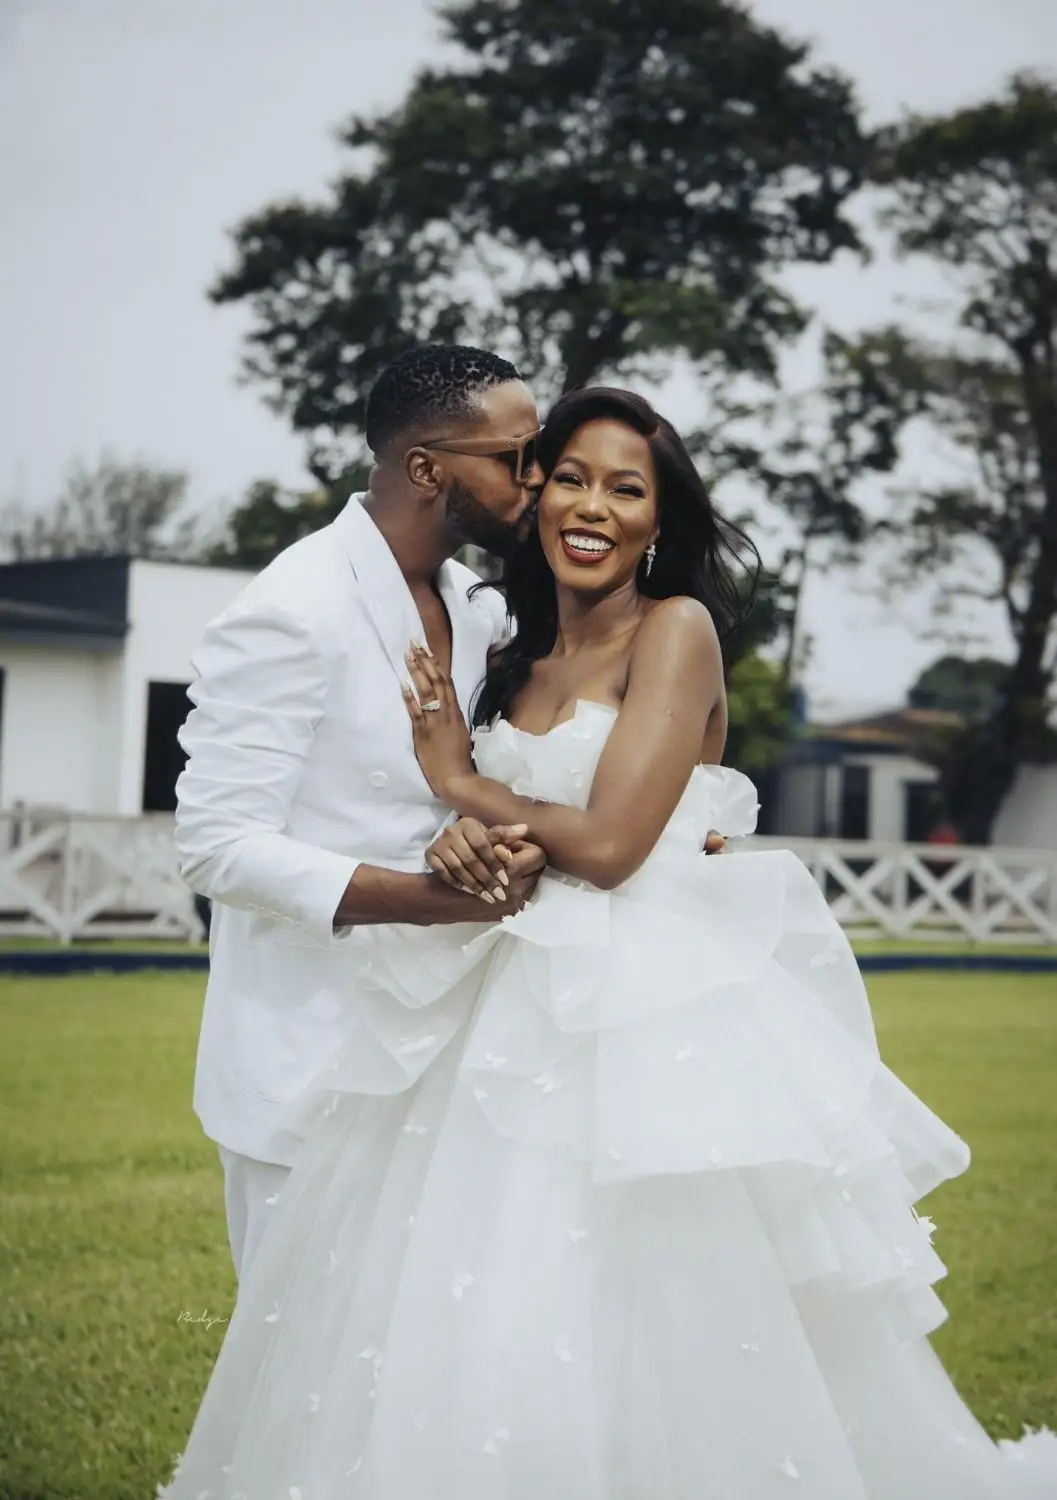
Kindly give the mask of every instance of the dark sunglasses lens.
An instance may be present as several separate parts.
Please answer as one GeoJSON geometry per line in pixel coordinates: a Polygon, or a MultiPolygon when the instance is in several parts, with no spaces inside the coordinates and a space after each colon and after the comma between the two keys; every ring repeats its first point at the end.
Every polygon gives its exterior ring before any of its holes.
{"type": "Polygon", "coordinates": [[[517,449],[508,450],[497,453],[493,456],[503,462],[509,471],[512,478],[519,482],[523,482],[532,469],[536,461],[537,445],[537,439],[530,439],[524,446],[520,454],[517,449]]]}

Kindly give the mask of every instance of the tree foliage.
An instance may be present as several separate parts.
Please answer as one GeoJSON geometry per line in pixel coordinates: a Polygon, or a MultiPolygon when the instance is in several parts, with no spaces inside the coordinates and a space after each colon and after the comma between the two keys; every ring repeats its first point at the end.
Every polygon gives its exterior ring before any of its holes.
{"type": "Polygon", "coordinates": [[[778,347],[805,325],[805,314],[781,287],[777,273],[793,262],[823,262],[859,241],[843,207],[860,182],[868,155],[850,86],[841,76],[811,64],[807,48],[760,24],[735,0],[585,0],[575,7],[548,0],[461,0],[440,10],[445,37],[463,50],[456,66],[421,71],[402,104],[386,115],[352,118],[340,137],[356,158],[323,204],[282,203],[249,217],[235,232],[236,261],[211,290],[217,303],[248,303],[254,315],[246,367],[279,409],[317,445],[345,445],[363,426],[364,397],[381,366],[411,344],[432,339],[470,340],[511,354],[546,399],[561,389],[614,373],[626,380],[681,354],[704,376],[744,372],[772,379],[778,347]]]}
{"type": "Polygon", "coordinates": [[[740,657],[731,671],[728,684],[728,714],[730,726],[724,760],[749,774],[757,774],[776,764],[784,755],[791,733],[790,694],[781,665],[768,660],[755,651],[740,657]]]}
{"type": "Polygon", "coordinates": [[[181,560],[199,556],[204,545],[201,523],[186,511],[188,477],[184,472],[157,468],[139,461],[126,462],[105,454],[93,468],[79,461],[72,464],[52,505],[37,509],[15,501],[0,509],[0,550],[10,560],[110,555],[181,560]]]}
{"type": "Polygon", "coordinates": [[[862,342],[852,378],[890,432],[924,414],[948,445],[958,478],[938,486],[919,484],[904,492],[889,523],[913,576],[934,578],[942,597],[952,600],[969,593],[1004,605],[1016,653],[991,715],[968,738],[960,774],[959,801],[966,811],[961,832],[971,841],[984,841],[1021,762],[1036,753],[1044,736],[1054,669],[1053,646],[1057,606],[1057,86],[1020,74],[999,98],[940,117],[910,119],[880,137],[874,176],[889,192],[885,218],[904,254],[931,256],[944,265],[959,299],[959,329],[946,347],[933,347],[895,330],[882,330],[862,342]]]}
{"type": "Polygon", "coordinates": [[[940,604],[948,610],[964,599],[1002,607],[1013,639],[1018,646],[1029,628],[1034,579],[1046,560],[1046,494],[1041,471],[1039,445],[1018,375],[1007,363],[990,356],[933,348],[892,331],[889,338],[902,344],[901,386],[894,398],[907,415],[926,414],[949,475],[940,484],[920,483],[893,491],[894,510],[884,528],[898,537],[904,563],[913,578],[928,572],[936,582],[940,604]]]}
{"type": "Polygon", "coordinates": [[[939,658],[920,673],[907,694],[909,707],[935,710],[958,715],[966,725],[976,725],[987,721],[996,707],[1009,670],[1009,664],[990,657],[971,659],[949,654],[939,658]]]}
{"type": "Polygon", "coordinates": [[[793,684],[804,644],[801,629],[802,602],[809,574],[858,563],[875,529],[860,500],[860,485],[869,476],[889,473],[898,464],[903,413],[876,399],[872,367],[861,346],[830,331],[823,336],[824,377],[818,389],[792,398],[781,395],[745,410],[755,430],[766,435],[746,442],[726,441],[719,453],[719,471],[752,481],[758,493],[782,514],[782,541],[766,586],[775,634],[784,638],[783,677],[787,687],[793,684]]]}
{"type": "Polygon", "coordinates": [[[334,520],[352,493],[366,489],[369,470],[366,466],[355,466],[332,485],[301,491],[285,489],[275,481],[260,479],[251,484],[243,500],[227,514],[223,537],[210,549],[209,560],[218,565],[256,570],[265,567],[285,548],[334,520]]]}

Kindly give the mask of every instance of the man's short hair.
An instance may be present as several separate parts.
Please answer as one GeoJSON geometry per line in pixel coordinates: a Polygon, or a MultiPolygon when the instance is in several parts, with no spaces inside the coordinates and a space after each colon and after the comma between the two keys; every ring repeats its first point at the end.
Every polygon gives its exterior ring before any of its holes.
{"type": "Polygon", "coordinates": [[[380,456],[397,437],[421,438],[442,435],[451,422],[470,422],[477,414],[476,396],[487,388],[521,379],[514,365],[490,352],[467,346],[435,344],[412,348],[382,371],[368,396],[366,411],[366,440],[373,455],[380,456]]]}

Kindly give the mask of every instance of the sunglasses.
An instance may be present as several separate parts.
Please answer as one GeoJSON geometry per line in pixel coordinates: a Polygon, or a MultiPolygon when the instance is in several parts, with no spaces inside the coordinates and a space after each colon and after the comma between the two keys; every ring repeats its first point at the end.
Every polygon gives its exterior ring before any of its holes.
{"type": "Polygon", "coordinates": [[[515,482],[523,484],[537,461],[537,442],[543,428],[539,428],[523,436],[505,440],[495,437],[483,437],[474,439],[450,440],[441,439],[417,444],[416,447],[449,452],[463,455],[494,458],[505,464],[515,482]]]}

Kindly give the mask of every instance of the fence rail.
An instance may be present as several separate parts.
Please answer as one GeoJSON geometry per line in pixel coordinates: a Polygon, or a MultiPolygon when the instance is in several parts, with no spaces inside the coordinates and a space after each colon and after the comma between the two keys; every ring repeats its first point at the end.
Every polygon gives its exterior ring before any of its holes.
{"type": "Polygon", "coordinates": [[[83,939],[143,939],[198,942],[205,936],[192,896],[178,875],[172,840],[172,816],[152,814],[137,818],[80,816],[44,809],[0,813],[0,938],[43,938],[67,944],[83,939]]]}
{"type": "MultiPolygon", "coordinates": [[[[192,897],[178,876],[172,842],[172,817],[161,815],[128,818],[73,815],[49,809],[0,812],[0,938],[41,938],[65,943],[100,938],[200,941],[205,934],[192,897]]],[[[895,938],[910,942],[946,940],[982,943],[1057,944],[1057,854],[1035,850],[758,837],[745,841],[744,851],[791,848],[808,866],[843,928],[854,936],[895,938]]]]}
{"type": "Polygon", "coordinates": [[[852,936],[896,938],[910,942],[960,941],[1040,945],[1057,943],[1057,854],[1046,851],[993,847],[974,847],[766,837],[747,840],[748,849],[790,848],[806,863],[841,926],[852,936]]]}

